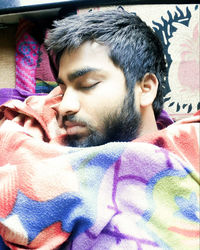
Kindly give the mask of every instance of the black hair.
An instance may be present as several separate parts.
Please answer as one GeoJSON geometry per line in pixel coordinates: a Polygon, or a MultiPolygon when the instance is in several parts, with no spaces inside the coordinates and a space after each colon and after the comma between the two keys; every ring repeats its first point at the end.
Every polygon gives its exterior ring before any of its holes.
{"type": "Polygon", "coordinates": [[[141,81],[146,73],[151,73],[156,75],[159,83],[157,95],[153,103],[153,108],[156,119],[163,108],[163,96],[162,89],[165,83],[166,75],[166,64],[162,45],[159,39],[153,30],[134,13],[130,13],[122,9],[118,9],[116,10],[112,10],[89,12],[83,14],[73,15],[67,17],[60,20],[54,21],[53,27],[49,32],[46,40],[46,44],[49,50],[53,51],[56,56],[58,62],[64,50],[68,50],[69,52],[77,48],[86,41],[93,41],[106,46],[109,48],[109,56],[115,65],[120,67],[124,73],[126,79],[126,83],[129,90],[133,90],[136,82],[141,81]]]}

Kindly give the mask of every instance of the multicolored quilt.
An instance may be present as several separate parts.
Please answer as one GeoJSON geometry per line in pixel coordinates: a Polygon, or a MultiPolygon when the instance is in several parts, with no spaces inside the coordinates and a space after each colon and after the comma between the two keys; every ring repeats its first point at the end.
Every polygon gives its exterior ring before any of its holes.
{"type": "Polygon", "coordinates": [[[11,249],[37,249],[48,250],[55,249],[78,250],[94,249],[98,250],[107,249],[112,250],[117,249],[175,249],[180,250],[199,249],[199,130],[200,112],[192,117],[176,123],[160,131],[133,141],[121,143],[115,142],[100,146],[87,148],[73,148],[61,145],[64,132],[56,126],[56,119],[53,107],[61,98],[55,90],[46,97],[30,97],[23,103],[17,100],[9,102],[0,108],[0,243],[0,249],[7,249],[6,245],[11,249]]]}

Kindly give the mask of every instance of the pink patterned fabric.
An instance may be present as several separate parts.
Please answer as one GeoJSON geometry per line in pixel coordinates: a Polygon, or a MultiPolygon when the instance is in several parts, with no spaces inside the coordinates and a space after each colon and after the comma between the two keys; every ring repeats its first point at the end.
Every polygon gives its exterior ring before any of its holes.
{"type": "Polygon", "coordinates": [[[36,76],[35,74],[36,80],[36,90],[35,88],[36,93],[48,93],[54,88],[57,86],[57,83],[53,72],[51,63],[50,62],[49,56],[45,47],[43,42],[43,44],[41,44],[39,51],[39,56],[36,71],[36,76]]]}
{"type": "Polygon", "coordinates": [[[17,43],[16,48],[16,89],[20,89],[28,91],[32,93],[35,93],[36,80],[35,79],[35,73],[37,64],[39,48],[40,47],[36,40],[28,33],[24,33],[20,38],[17,43]]]}

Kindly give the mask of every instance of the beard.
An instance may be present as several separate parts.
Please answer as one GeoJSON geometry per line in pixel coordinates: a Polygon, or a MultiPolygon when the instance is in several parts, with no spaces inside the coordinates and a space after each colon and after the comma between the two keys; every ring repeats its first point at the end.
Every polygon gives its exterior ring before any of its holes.
{"type": "MultiPolygon", "coordinates": [[[[83,138],[79,135],[68,135],[65,139],[64,143],[68,146],[75,147],[86,147],[97,146],[105,144],[111,142],[127,142],[135,139],[138,137],[141,125],[141,117],[139,113],[136,109],[134,105],[134,98],[133,94],[127,94],[127,96],[124,100],[122,107],[107,115],[103,119],[104,128],[102,133],[95,128],[86,123],[89,131],[89,137],[83,138]]],[[[75,116],[70,115],[72,116],[64,117],[64,120],[73,121],[78,121],[75,116]]]]}

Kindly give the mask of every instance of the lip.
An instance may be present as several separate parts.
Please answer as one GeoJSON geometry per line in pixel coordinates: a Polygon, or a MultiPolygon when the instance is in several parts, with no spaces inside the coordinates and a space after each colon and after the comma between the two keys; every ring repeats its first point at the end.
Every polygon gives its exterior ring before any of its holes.
{"type": "Polygon", "coordinates": [[[64,124],[64,125],[66,129],[67,134],[70,135],[80,134],[85,133],[86,129],[86,126],[80,123],[66,121],[64,124]]]}

